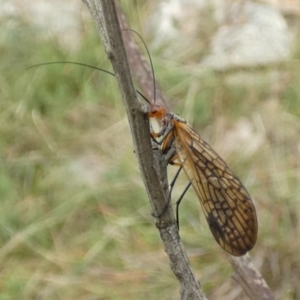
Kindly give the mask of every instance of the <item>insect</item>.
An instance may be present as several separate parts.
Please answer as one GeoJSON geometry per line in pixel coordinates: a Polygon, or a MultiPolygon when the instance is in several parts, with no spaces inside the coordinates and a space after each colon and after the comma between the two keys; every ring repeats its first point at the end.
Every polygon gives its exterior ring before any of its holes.
{"type": "MultiPolygon", "coordinates": [[[[211,231],[215,239],[222,248],[230,254],[236,256],[240,256],[251,250],[256,243],[258,227],[256,213],[254,205],[247,191],[240,180],[229,168],[224,160],[196,133],[192,127],[188,125],[184,119],[179,116],[168,111],[162,106],[155,104],[155,100],[151,103],[138,91],[136,92],[150,104],[149,115],[149,119],[154,119],[160,124],[160,129],[158,133],[152,132],[151,134],[154,139],[161,138],[159,143],[162,151],[168,163],[177,165],[183,168],[200,201],[202,208],[211,231]]],[[[38,64],[29,68],[45,65],[61,63],[68,63],[75,64],[99,70],[115,76],[115,74],[103,69],[77,62],[62,61],[60,62],[54,62],[38,64]]],[[[149,52],[143,40],[139,34],[132,29],[142,40],[146,48],[150,61],[153,76],[154,96],[155,94],[155,83],[153,66],[149,52]]],[[[179,204],[182,198],[177,202],[179,204]]]]}
{"type": "Polygon", "coordinates": [[[161,129],[157,133],[151,132],[152,139],[161,138],[159,143],[162,151],[168,163],[179,166],[183,168],[190,182],[180,198],[177,202],[177,223],[178,221],[178,206],[189,186],[192,185],[200,201],[202,208],[211,231],[215,239],[222,248],[230,254],[236,256],[241,256],[252,249],[256,243],[258,227],[256,213],[254,205],[247,191],[240,180],[229,168],[224,160],[196,133],[192,127],[188,125],[184,119],[179,116],[168,111],[165,107],[155,104],[155,83],[154,70],[150,54],[146,45],[140,34],[133,30],[131,30],[139,36],[144,45],[148,55],[153,76],[153,90],[154,100],[152,104],[146,100],[150,104],[149,119],[155,119],[159,124],[161,129]]]}
{"type": "Polygon", "coordinates": [[[215,239],[222,248],[230,254],[236,256],[241,256],[253,248],[256,242],[258,228],[255,207],[247,191],[241,182],[229,168],[224,160],[196,133],[192,127],[188,125],[184,119],[175,114],[168,112],[164,107],[152,104],[150,108],[149,117],[157,120],[160,124],[161,128],[158,133],[152,133],[152,138],[157,138],[161,137],[161,149],[166,158],[168,163],[175,164],[182,167],[194,188],[199,199],[208,224],[215,239]]]}

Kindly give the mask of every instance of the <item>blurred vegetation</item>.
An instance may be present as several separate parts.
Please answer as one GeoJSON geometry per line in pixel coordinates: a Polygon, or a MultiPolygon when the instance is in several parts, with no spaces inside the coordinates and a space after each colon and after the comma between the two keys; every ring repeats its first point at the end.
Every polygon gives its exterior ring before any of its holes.
{"type": "MultiPolygon", "coordinates": [[[[92,21],[84,21],[80,32],[81,46],[71,51],[61,44],[58,37],[45,37],[44,32],[19,18],[2,17],[0,29],[0,157],[1,161],[0,178],[1,209],[0,214],[0,260],[1,266],[0,299],[178,299],[178,284],[169,268],[169,263],[153,221],[135,157],[125,113],[115,78],[86,68],[72,65],[52,65],[24,71],[27,66],[43,62],[69,60],[87,63],[110,70],[110,66],[92,21]]],[[[173,109],[187,119],[227,162],[244,183],[255,201],[259,219],[259,234],[257,244],[251,255],[278,299],[300,299],[300,260],[298,255],[300,247],[300,146],[299,61],[300,45],[296,46],[294,59],[283,65],[223,74],[211,72],[200,72],[195,49],[178,54],[179,60],[163,58],[163,49],[151,50],[151,39],[142,30],[143,18],[147,18],[146,1],[136,6],[124,5],[133,28],[141,32],[150,48],[157,78],[172,102],[173,109]]],[[[205,292],[210,299],[247,299],[241,290],[230,277],[232,270],[224,253],[211,235],[194,192],[190,190],[180,209],[181,237],[188,251],[190,259],[205,292]]],[[[177,184],[174,199],[179,196],[186,183],[184,174],[177,184]]],[[[204,53],[205,43],[199,43],[199,53],[204,53]]],[[[170,177],[176,168],[169,167],[170,177]]]]}

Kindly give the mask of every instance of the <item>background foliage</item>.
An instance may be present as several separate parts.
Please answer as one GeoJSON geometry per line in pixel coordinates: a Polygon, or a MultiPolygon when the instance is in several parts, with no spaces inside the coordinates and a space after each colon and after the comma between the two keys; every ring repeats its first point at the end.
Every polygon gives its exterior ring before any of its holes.
{"type": "MultiPolygon", "coordinates": [[[[69,60],[88,63],[111,70],[91,19],[82,19],[80,36],[82,43],[75,49],[70,50],[55,36],[46,36],[44,32],[22,18],[1,16],[0,39],[0,192],[1,198],[0,221],[0,287],[1,299],[178,299],[178,288],[151,216],[151,212],[140,176],[122,102],[115,79],[103,73],[72,65],[55,65],[24,71],[27,66],[42,62],[69,60]]],[[[299,257],[300,237],[300,149],[299,138],[300,126],[299,81],[300,75],[298,57],[300,49],[296,44],[293,58],[285,64],[233,73],[200,72],[198,63],[205,50],[204,40],[209,38],[209,31],[193,49],[166,56],[164,47],[151,49],[151,37],[155,33],[143,31],[143,20],[147,18],[147,2],[126,4],[125,9],[132,27],[140,32],[149,46],[158,80],[171,101],[174,111],[185,117],[228,163],[243,182],[254,199],[259,219],[259,234],[257,244],[251,255],[278,299],[300,299],[300,262],[299,257]]],[[[187,249],[193,266],[206,294],[212,299],[244,299],[244,294],[230,277],[232,271],[225,254],[214,240],[209,230],[194,192],[190,190],[180,209],[181,238],[187,249]]],[[[177,198],[187,183],[184,174],[176,186],[173,198],[177,198]]],[[[214,29],[207,18],[206,28],[214,29]]],[[[171,177],[176,168],[169,167],[171,177]]]]}

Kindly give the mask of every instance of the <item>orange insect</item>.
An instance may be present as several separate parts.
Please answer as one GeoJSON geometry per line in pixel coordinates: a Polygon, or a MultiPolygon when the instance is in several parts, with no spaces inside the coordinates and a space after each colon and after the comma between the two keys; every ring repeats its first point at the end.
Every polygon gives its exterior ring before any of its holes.
{"type": "Polygon", "coordinates": [[[255,208],[251,199],[247,191],[241,182],[229,168],[226,163],[186,122],[186,121],[177,115],[169,112],[163,107],[153,104],[150,107],[149,117],[157,120],[160,124],[161,128],[158,133],[152,133],[153,138],[161,137],[161,149],[168,162],[182,166],[186,174],[194,188],[198,196],[207,221],[214,237],[221,247],[230,254],[236,256],[240,256],[251,250],[254,246],[256,242],[258,228],[255,208]]]}
{"type": "MultiPolygon", "coordinates": [[[[175,114],[169,112],[163,107],[155,104],[151,104],[137,89],[137,93],[150,104],[149,118],[155,118],[159,123],[162,129],[157,133],[152,133],[152,138],[157,138],[161,137],[161,142],[158,142],[161,146],[162,151],[168,163],[172,164],[179,165],[183,168],[195,190],[198,196],[206,218],[212,233],[216,240],[223,249],[232,255],[236,256],[240,256],[251,250],[255,246],[257,235],[257,220],[255,208],[251,199],[247,191],[241,182],[229,168],[224,160],[188,125],[184,119],[175,114]]],[[[109,71],[82,63],[66,61],[37,64],[28,68],[60,63],[64,64],[66,63],[79,65],[99,70],[114,76],[116,75],[109,71]]],[[[140,37],[146,48],[150,61],[153,76],[154,96],[156,91],[153,66],[150,55],[145,43],[139,34],[135,31],[130,29],[140,37]]]]}

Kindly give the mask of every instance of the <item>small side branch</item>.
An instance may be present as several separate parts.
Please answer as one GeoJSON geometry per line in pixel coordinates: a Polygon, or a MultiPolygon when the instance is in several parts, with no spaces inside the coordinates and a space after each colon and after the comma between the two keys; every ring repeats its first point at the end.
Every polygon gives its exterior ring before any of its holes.
{"type": "Polygon", "coordinates": [[[262,276],[253,263],[250,256],[247,254],[241,257],[234,257],[228,254],[228,258],[235,272],[231,277],[238,282],[250,299],[255,300],[259,299],[262,300],[275,300],[275,299],[270,290],[266,282],[262,276]]]}
{"type": "Polygon", "coordinates": [[[134,35],[131,31],[125,30],[123,29],[130,29],[130,26],[120,4],[117,1],[115,1],[118,17],[122,31],[123,40],[124,42],[129,64],[132,71],[135,79],[139,86],[142,87],[143,93],[150,102],[154,100],[155,96],[155,103],[164,107],[168,109],[170,108],[168,102],[165,97],[160,87],[158,82],[156,82],[156,86],[155,95],[153,95],[153,75],[149,66],[149,58],[146,59],[138,45],[135,40],[134,35]]]}

